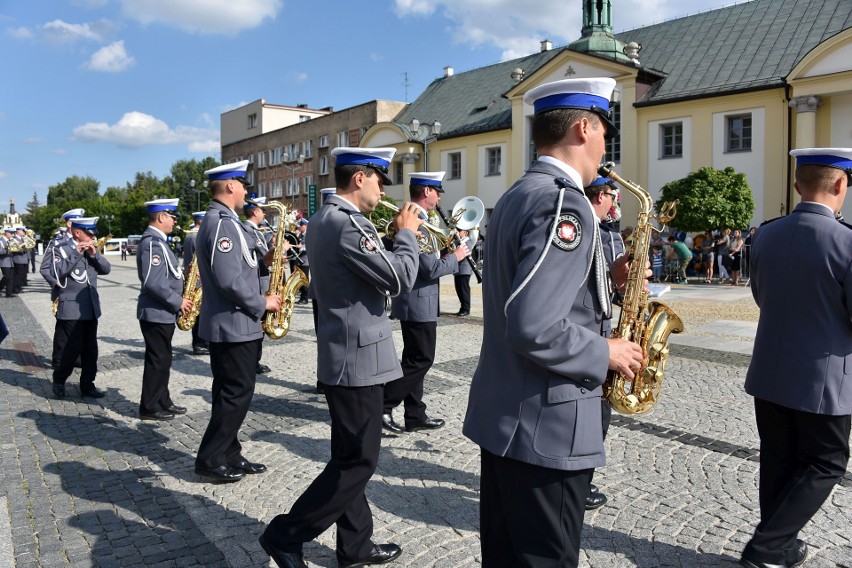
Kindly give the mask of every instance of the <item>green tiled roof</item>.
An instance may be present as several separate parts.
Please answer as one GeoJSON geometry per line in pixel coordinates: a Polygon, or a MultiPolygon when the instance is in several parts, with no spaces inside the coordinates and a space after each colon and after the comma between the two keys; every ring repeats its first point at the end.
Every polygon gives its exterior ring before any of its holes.
{"type": "Polygon", "coordinates": [[[625,43],[636,41],[644,46],[638,57],[643,67],[658,70],[667,76],[637,104],[657,104],[676,100],[784,85],[784,79],[809,51],[832,36],[852,26],[852,0],[753,0],[748,2],[617,34],[617,38],[625,43]]]}
{"type": "Polygon", "coordinates": [[[550,50],[434,80],[421,95],[396,117],[395,122],[408,125],[414,117],[424,124],[438,120],[441,124],[440,139],[503,129],[511,127],[511,103],[502,95],[516,85],[510,74],[518,66],[528,75],[558,55],[562,50],[550,50]]]}

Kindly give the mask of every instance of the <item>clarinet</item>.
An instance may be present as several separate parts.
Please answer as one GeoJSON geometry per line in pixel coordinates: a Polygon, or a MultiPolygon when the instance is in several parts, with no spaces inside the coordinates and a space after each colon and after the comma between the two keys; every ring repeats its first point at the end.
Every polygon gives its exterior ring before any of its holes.
{"type": "MultiPolygon", "coordinates": [[[[462,242],[458,235],[458,234],[454,227],[450,225],[448,216],[438,204],[435,209],[439,215],[451,232],[454,244],[458,247],[462,242]]],[[[478,283],[482,284],[482,275],[472,257],[469,254],[465,259],[471,267],[472,271],[475,276],[478,283]]]]}

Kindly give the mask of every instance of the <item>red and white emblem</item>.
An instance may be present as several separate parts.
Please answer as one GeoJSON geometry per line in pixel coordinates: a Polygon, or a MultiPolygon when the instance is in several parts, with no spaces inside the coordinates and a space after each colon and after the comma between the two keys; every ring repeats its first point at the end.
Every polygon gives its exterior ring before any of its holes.
{"type": "Polygon", "coordinates": [[[364,236],[362,235],[359,242],[359,246],[362,251],[367,254],[374,254],[378,253],[378,247],[376,243],[376,237],[370,236],[364,236]]]}
{"type": "Polygon", "coordinates": [[[161,257],[158,255],[153,255],[151,259],[151,264],[154,266],[159,266],[161,263],[161,257]]]}
{"type": "Polygon", "coordinates": [[[556,220],[555,234],[552,239],[552,243],[559,248],[566,251],[570,251],[576,249],[581,243],[583,231],[578,217],[571,213],[566,213],[559,216],[556,220]]]}
{"type": "Polygon", "coordinates": [[[227,253],[231,251],[233,247],[233,243],[231,239],[227,237],[221,237],[217,243],[217,248],[220,252],[227,253]]]}

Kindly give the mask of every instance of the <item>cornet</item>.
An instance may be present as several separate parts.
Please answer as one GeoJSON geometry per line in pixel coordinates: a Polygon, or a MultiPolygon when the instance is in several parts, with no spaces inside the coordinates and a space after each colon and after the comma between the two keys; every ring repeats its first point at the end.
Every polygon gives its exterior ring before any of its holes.
{"type": "MultiPolygon", "coordinates": [[[[445,234],[443,230],[433,225],[424,222],[422,225],[438,242],[438,251],[448,247],[453,240],[452,235],[445,234]]],[[[421,253],[434,254],[436,251],[432,244],[431,240],[424,238],[422,234],[418,230],[417,235],[421,253]]],[[[395,236],[396,230],[393,225],[393,221],[390,220],[383,223],[383,230],[386,237],[392,240],[395,236]]],[[[386,201],[381,201],[380,204],[385,206],[397,214],[401,211],[396,205],[386,201]]]]}

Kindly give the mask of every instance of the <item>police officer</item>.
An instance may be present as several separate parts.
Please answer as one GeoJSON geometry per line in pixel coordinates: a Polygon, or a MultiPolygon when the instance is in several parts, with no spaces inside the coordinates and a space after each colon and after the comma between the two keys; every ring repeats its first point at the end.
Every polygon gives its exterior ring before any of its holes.
{"type": "Polygon", "coordinates": [[[289,513],[276,516],[260,538],[261,545],[279,567],[307,568],[302,556],[302,544],[315,538],[337,523],[337,560],[340,567],[362,566],[393,561],[402,551],[396,544],[372,544],[373,517],[364,490],[376,467],[381,442],[383,385],[403,375],[394,346],[392,330],[385,312],[387,297],[411,290],[417,273],[418,247],[414,233],[421,222],[413,205],[405,204],[395,221],[398,231],[394,252],[384,250],[375,228],[364,215],[374,211],[383,193],[383,185],[391,183],[386,171],[396,150],[392,148],[355,148],[335,147],[337,194],[328,197],[318,212],[312,217],[307,249],[314,272],[312,295],[318,306],[318,379],[322,382],[331,417],[331,458],[324,470],[290,508],[289,513]]]}
{"type": "Polygon", "coordinates": [[[195,462],[195,473],[216,482],[237,482],[246,474],[263,473],[267,466],[250,462],[241,454],[242,447],[238,439],[239,429],[248,411],[255,387],[258,352],[262,336],[261,321],[265,311],[280,311],[281,296],[265,296],[261,289],[257,266],[259,262],[271,262],[272,250],[265,259],[260,256],[255,242],[242,224],[236,212],[243,207],[247,193],[245,176],[249,161],[244,160],[208,170],[212,200],[199,230],[195,245],[203,292],[203,306],[199,320],[199,336],[209,342],[211,368],[213,377],[211,418],[202,439],[195,462]]]}
{"type": "Polygon", "coordinates": [[[172,343],[178,314],[185,313],[192,308],[192,301],[182,297],[184,279],[176,257],[167,244],[167,235],[172,232],[177,221],[178,199],[159,199],[145,203],[149,224],[138,243],[136,259],[138,277],[141,283],[141,289],[137,304],[137,316],[145,343],[145,357],[139,413],[141,420],[170,420],[179,414],[186,414],[187,408],[173,404],[168,388],[172,359],[172,343]]]}
{"type": "MultiPolygon", "coordinates": [[[[431,246],[432,252],[423,252],[419,254],[417,279],[411,292],[398,294],[392,301],[391,317],[400,320],[404,345],[401,362],[403,377],[385,386],[382,424],[385,429],[395,433],[438,429],[445,425],[444,419],[428,418],[423,400],[424,378],[434,361],[437,336],[437,321],[439,313],[440,277],[457,271],[460,263],[469,253],[467,246],[462,244],[453,252],[442,258],[437,239],[421,226],[421,240],[425,239],[431,246]],[[405,427],[393,421],[392,411],[399,403],[404,403],[405,427]]],[[[415,172],[410,174],[409,193],[412,201],[420,210],[421,218],[425,220],[440,202],[440,197],[443,192],[442,183],[445,171],[435,172],[415,172]]]]}
{"type": "MultiPolygon", "coordinates": [[[[605,152],[606,139],[617,132],[609,117],[609,102],[616,82],[611,78],[565,79],[536,87],[525,93],[524,102],[534,107],[531,133],[539,157],[520,180],[498,200],[490,221],[483,276],[484,328],[480,361],[471,385],[463,433],[481,447],[481,539],[483,568],[498,566],[577,566],[583,517],[593,468],[604,465],[601,406],[601,387],[610,368],[633,377],[644,361],[641,346],[624,340],[602,338],[602,319],[611,312],[611,300],[597,218],[582,189],[594,180],[605,152]]],[[[627,273],[623,256],[614,267],[620,279],[627,273]]]]}
{"type": "MultiPolygon", "coordinates": [[[[625,246],[619,231],[611,226],[620,220],[619,193],[614,181],[609,178],[597,177],[584,191],[594,210],[596,217],[600,220],[599,227],[603,251],[607,266],[611,267],[615,260],[623,256],[625,252],[625,246]]],[[[607,498],[594,483],[590,483],[590,493],[586,500],[585,510],[593,510],[602,506],[607,502],[607,498]]],[[[602,399],[602,419],[603,437],[606,437],[611,420],[611,407],[606,399],[602,399]]],[[[612,317],[603,317],[601,335],[606,338],[611,336],[612,322],[612,317]]],[[[617,302],[619,298],[618,292],[613,290],[613,301],[617,302]]]]}
{"type": "MultiPolygon", "coordinates": [[[[467,317],[470,313],[470,305],[471,299],[470,284],[470,280],[472,273],[472,269],[469,262],[459,262],[457,271],[454,275],[454,287],[460,303],[460,309],[456,312],[455,316],[460,317],[467,317]]],[[[469,231],[460,229],[459,234],[460,240],[469,237],[469,231]]]]}
{"type": "MultiPolygon", "coordinates": [[[[56,262],[56,247],[70,240],[69,230],[73,220],[85,216],[85,209],[77,208],[66,211],[62,216],[67,226],[61,228],[58,236],[49,243],[44,253],[40,267],[40,274],[50,286],[51,290],[50,298],[52,303],[58,298],[61,288],[55,274],[54,268],[56,262]]],[[[61,354],[68,340],[67,333],[70,328],[56,319],[54,334],[51,360],[53,369],[58,368],[61,354]]],[[[80,366],[81,362],[75,360],[75,366],[80,366]]]]}
{"type": "Polygon", "coordinates": [[[21,293],[27,282],[27,275],[29,263],[29,250],[25,248],[25,242],[24,238],[26,234],[26,227],[20,226],[16,228],[15,240],[19,243],[19,251],[11,256],[14,267],[14,281],[15,279],[14,289],[16,293],[21,293]]]}
{"type": "Polygon", "coordinates": [[[14,229],[10,227],[5,227],[4,233],[0,239],[0,271],[2,271],[2,279],[0,279],[0,290],[5,289],[5,297],[15,297],[14,282],[15,284],[14,272],[13,253],[9,250],[11,242],[16,241],[14,238],[14,229]]]}
{"type": "MultiPolygon", "coordinates": [[[[189,277],[188,271],[195,251],[196,240],[200,226],[206,215],[206,211],[192,212],[194,226],[187,234],[185,238],[183,252],[183,265],[185,278],[189,277]]],[[[205,355],[209,354],[208,345],[207,341],[199,337],[198,331],[199,319],[197,319],[191,331],[193,355],[205,355]]]]}
{"type": "MultiPolygon", "coordinates": [[[[306,238],[309,226],[309,221],[303,218],[299,220],[299,260],[301,263],[299,267],[308,279],[310,277],[310,261],[306,251],[306,238]]],[[[309,285],[301,288],[300,293],[299,304],[309,304],[309,285]]]]}
{"type": "Polygon", "coordinates": [[[53,253],[53,276],[59,289],[58,293],[57,330],[67,338],[58,358],[58,363],[53,372],[53,393],[58,398],[65,397],[65,382],[73,370],[75,361],[80,356],[82,366],[80,392],[83,397],[101,398],[106,394],[95,386],[98,353],[97,336],[98,320],[102,313],[97,288],[97,276],[111,273],[111,265],[98,251],[94,239],[98,217],[72,219],[70,239],[55,246],[53,253]]]}
{"type": "MultiPolygon", "coordinates": [[[[247,220],[243,223],[261,257],[265,256],[271,248],[272,233],[262,233],[259,226],[264,222],[265,214],[262,205],[266,205],[266,197],[259,197],[252,192],[250,201],[246,201],[243,210],[247,220]]],[[[269,289],[270,277],[269,269],[264,262],[258,262],[258,269],[261,291],[265,293],[269,289]]],[[[258,351],[258,356],[256,374],[264,374],[271,371],[270,367],[261,363],[263,340],[262,336],[258,351]]]]}
{"type": "Polygon", "coordinates": [[[800,531],[822,505],[846,471],[849,455],[850,417],[852,413],[852,382],[849,378],[852,337],[852,226],[836,221],[852,181],[852,148],[810,148],[790,151],[796,159],[795,188],[802,200],[790,215],[765,223],[754,233],[751,251],[751,289],[760,312],[752,359],[746,376],[745,391],[753,396],[760,444],[759,523],[744,550],[740,562],[746,568],[800,565],[808,555],[808,545],[798,537],[800,531]]]}

